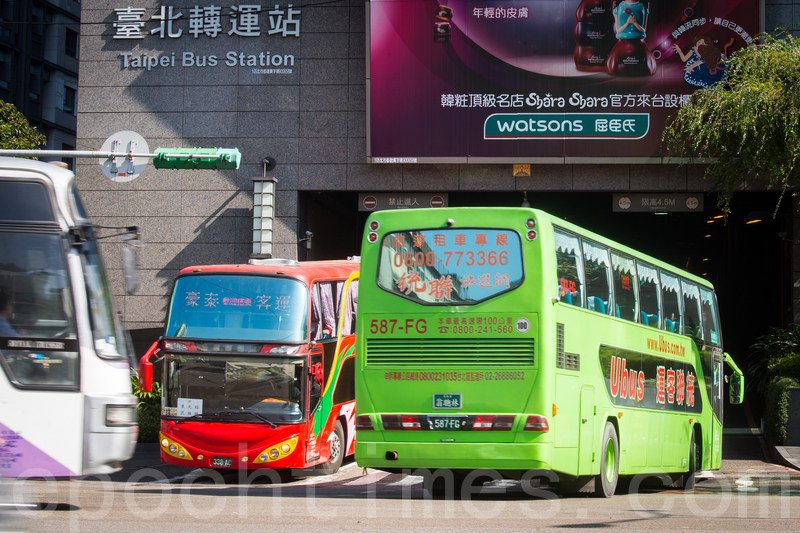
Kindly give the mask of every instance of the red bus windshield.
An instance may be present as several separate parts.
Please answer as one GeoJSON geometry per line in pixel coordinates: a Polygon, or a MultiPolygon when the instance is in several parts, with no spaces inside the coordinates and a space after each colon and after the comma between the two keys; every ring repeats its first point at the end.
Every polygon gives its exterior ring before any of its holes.
{"type": "Polygon", "coordinates": [[[308,335],[308,289],[302,282],[288,278],[247,275],[203,274],[185,276],[178,279],[173,293],[165,336],[201,339],[219,339],[296,342],[306,342],[308,335]]]}

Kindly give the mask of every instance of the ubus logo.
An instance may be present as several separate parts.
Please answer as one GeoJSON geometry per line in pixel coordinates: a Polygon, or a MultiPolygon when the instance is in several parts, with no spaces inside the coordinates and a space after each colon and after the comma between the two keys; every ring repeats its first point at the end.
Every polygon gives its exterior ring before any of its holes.
{"type": "Polygon", "coordinates": [[[611,361],[611,395],[614,397],[635,399],[637,402],[641,402],[644,397],[644,384],[645,376],[643,371],[629,370],[626,369],[626,359],[612,356],[611,361]]]}

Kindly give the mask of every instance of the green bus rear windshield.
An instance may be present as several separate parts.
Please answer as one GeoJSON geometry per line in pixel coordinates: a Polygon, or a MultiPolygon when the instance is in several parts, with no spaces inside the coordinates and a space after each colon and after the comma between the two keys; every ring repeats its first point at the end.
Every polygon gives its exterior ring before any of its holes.
{"type": "Polygon", "coordinates": [[[388,233],[383,237],[378,267],[377,282],[382,289],[402,297],[428,305],[460,305],[477,303],[514,289],[522,284],[524,277],[520,234],[513,229],[481,228],[434,228],[388,233]]]}

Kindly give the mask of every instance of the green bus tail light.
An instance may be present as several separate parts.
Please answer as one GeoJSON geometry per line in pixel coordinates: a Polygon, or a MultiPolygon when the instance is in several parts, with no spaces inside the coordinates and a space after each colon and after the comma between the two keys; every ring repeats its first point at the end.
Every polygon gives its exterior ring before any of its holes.
{"type": "Polygon", "coordinates": [[[510,431],[513,427],[515,416],[513,415],[500,415],[495,417],[494,423],[492,429],[496,431],[510,431]]]}
{"type": "Polygon", "coordinates": [[[381,417],[383,424],[384,430],[399,430],[403,429],[399,415],[382,415],[381,417]]]}
{"type": "Polygon", "coordinates": [[[369,415],[360,415],[356,417],[356,431],[363,430],[374,430],[373,424],[369,415]]]}
{"type": "Polygon", "coordinates": [[[415,415],[403,415],[399,418],[401,418],[402,430],[421,430],[421,426],[419,416],[415,415]]]}
{"type": "Polygon", "coordinates": [[[476,417],[474,424],[472,429],[478,431],[487,431],[491,430],[493,425],[494,415],[481,415],[476,417]]]}
{"type": "Polygon", "coordinates": [[[549,431],[549,426],[547,420],[544,416],[536,415],[528,416],[524,429],[526,431],[549,431]]]}

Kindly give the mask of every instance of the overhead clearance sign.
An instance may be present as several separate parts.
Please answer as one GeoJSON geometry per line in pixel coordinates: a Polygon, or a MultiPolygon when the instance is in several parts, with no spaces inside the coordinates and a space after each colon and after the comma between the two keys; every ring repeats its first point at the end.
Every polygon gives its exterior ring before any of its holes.
{"type": "MultiPolygon", "coordinates": [[[[114,20],[111,24],[112,38],[119,41],[153,39],[176,41],[180,39],[198,42],[208,39],[215,40],[233,36],[249,39],[257,39],[262,37],[299,38],[301,30],[301,9],[289,4],[284,8],[279,5],[265,6],[258,4],[241,4],[224,7],[216,5],[196,6],[189,8],[180,8],[173,6],[162,6],[154,10],[130,6],[114,9],[114,20]]],[[[210,67],[250,67],[253,74],[292,74],[296,56],[289,54],[271,53],[268,49],[250,53],[237,50],[222,50],[217,53],[199,53],[188,44],[180,52],[148,51],[142,53],[130,52],[119,52],[122,70],[151,70],[179,67],[205,68],[210,67]]]]}

